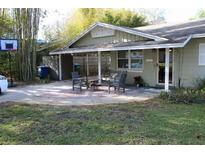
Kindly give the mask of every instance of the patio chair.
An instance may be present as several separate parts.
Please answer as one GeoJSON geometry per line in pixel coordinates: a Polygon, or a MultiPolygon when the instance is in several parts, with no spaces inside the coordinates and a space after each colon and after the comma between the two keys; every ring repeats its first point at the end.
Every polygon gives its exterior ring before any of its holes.
{"type": "Polygon", "coordinates": [[[120,72],[119,72],[115,75],[113,79],[110,79],[108,86],[108,91],[110,94],[110,88],[113,87],[114,87],[115,92],[117,89],[118,91],[119,92],[122,87],[123,91],[124,94],[125,90],[125,82],[127,74],[127,71],[122,71],[120,72]]]}
{"type": "Polygon", "coordinates": [[[70,73],[72,74],[72,82],[73,92],[75,88],[81,89],[79,90],[82,91],[82,87],[87,87],[88,90],[88,86],[87,83],[85,79],[81,78],[78,72],[74,72],[70,73]]]}

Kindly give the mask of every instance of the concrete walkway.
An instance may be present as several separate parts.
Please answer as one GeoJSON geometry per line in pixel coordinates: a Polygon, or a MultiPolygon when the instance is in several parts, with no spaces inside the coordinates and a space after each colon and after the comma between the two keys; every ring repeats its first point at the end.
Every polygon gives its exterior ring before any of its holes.
{"type": "Polygon", "coordinates": [[[9,89],[8,92],[0,96],[0,103],[5,102],[13,102],[34,103],[39,104],[62,105],[94,105],[103,104],[122,103],[126,103],[134,101],[144,101],[159,95],[159,94],[161,90],[157,89],[131,88],[126,89],[126,93],[121,93],[119,94],[113,91],[112,89],[110,95],[107,90],[109,88],[105,87],[100,87],[100,89],[94,92],[89,90],[83,89],[82,93],[78,89],[74,91],[72,91],[71,81],[59,81],[52,83],[48,84],[34,85],[12,88],[9,89]]]}

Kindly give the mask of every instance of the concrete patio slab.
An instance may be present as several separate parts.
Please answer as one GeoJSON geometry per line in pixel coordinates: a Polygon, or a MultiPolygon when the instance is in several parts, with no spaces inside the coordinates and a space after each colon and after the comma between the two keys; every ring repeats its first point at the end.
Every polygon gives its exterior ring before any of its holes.
{"type": "Polygon", "coordinates": [[[72,86],[71,81],[59,81],[57,82],[50,83],[48,84],[34,85],[12,88],[9,89],[8,92],[0,96],[0,103],[5,102],[17,102],[30,103],[39,104],[62,105],[92,105],[105,104],[122,103],[126,103],[136,101],[144,101],[152,98],[157,96],[163,90],[148,88],[149,89],[141,88],[137,88],[133,87],[131,88],[127,88],[125,93],[116,93],[113,89],[109,95],[107,87],[101,87],[96,91],[92,91],[84,89],[83,90],[82,92],[77,89],[74,91],[72,91],[72,86]]]}

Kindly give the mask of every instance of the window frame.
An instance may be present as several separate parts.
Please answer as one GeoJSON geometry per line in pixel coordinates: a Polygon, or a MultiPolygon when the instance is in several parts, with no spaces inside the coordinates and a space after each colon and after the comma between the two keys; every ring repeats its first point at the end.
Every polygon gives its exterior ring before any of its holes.
{"type": "Polygon", "coordinates": [[[130,70],[142,71],[144,67],[144,54],[143,50],[130,50],[129,53],[130,57],[129,55],[130,59],[130,70]],[[132,59],[137,60],[142,60],[142,67],[140,68],[131,68],[132,59]],[[142,54],[142,58],[133,58],[131,57],[131,53],[132,51],[141,52],[142,54]]]}
{"type": "Polygon", "coordinates": [[[126,59],[126,57],[124,58],[119,58],[119,54],[118,56],[119,53],[119,51],[117,52],[117,68],[120,69],[124,70],[125,69],[129,69],[129,53],[127,50],[123,50],[125,51],[120,51],[121,52],[128,52],[127,54],[128,54],[126,59]],[[119,60],[128,60],[128,68],[119,68],[119,60]]]}
{"type": "Polygon", "coordinates": [[[123,58],[118,58],[118,52],[122,52],[121,51],[117,51],[116,55],[117,59],[117,69],[120,70],[127,70],[135,72],[143,72],[144,68],[144,50],[127,50],[124,52],[128,52],[128,58],[124,58],[125,59],[128,59],[128,68],[119,68],[119,64],[118,66],[119,62],[118,61],[119,59],[123,59],[123,58]],[[141,51],[142,53],[142,68],[131,68],[131,60],[134,59],[141,59],[139,58],[131,58],[131,52],[134,51],[141,51]]]}

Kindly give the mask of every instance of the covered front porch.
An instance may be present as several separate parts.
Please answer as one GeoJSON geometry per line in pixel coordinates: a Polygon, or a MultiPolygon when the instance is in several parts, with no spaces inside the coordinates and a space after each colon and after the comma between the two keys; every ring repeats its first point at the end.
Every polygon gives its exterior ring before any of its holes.
{"type": "MultiPolygon", "coordinates": [[[[108,72],[112,70],[116,71],[120,71],[125,70],[128,72],[127,83],[134,85],[133,81],[134,76],[141,76],[150,86],[148,87],[154,87],[158,85],[164,88],[165,91],[169,91],[169,86],[174,86],[173,79],[174,78],[173,71],[173,65],[174,61],[173,56],[174,48],[165,48],[157,49],[159,48],[147,49],[131,49],[127,48],[119,49],[114,48],[113,50],[98,49],[98,51],[90,49],[83,49],[73,50],[71,49],[67,52],[59,52],[59,80],[62,80],[62,71],[61,67],[62,63],[61,59],[65,54],[69,54],[73,56],[80,55],[84,56],[82,69],[84,70],[84,76],[87,78],[92,78],[89,76],[95,76],[100,84],[105,75],[109,74],[108,72]],[[95,68],[89,66],[91,63],[90,58],[95,54],[96,61],[95,68]],[[90,73],[93,69],[96,69],[96,74],[90,73]],[[102,60],[107,55],[106,62],[102,60]],[[105,67],[106,64],[106,69],[105,67]]],[[[74,72],[75,70],[73,65],[74,72]]]]}
{"type": "MultiPolygon", "coordinates": [[[[177,54],[174,60],[174,50],[183,47],[188,42],[190,38],[182,38],[178,40],[174,40],[160,36],[151,34],[134,28],[125,27],[113,25],[105,23],[97,22],[84,31],[71,41],[63,48],[50,52],[50,55],[57,55],[59,58],[59,80],[62,80],[62,71],[61,66],[63,66],[62,60],[63,58],[65,62],[65,55],[84,54],[86,58],[85,62],[86,70],[86,76],[90,75],[88,69],[89,71],[89,54],[95,53],[97,55],[96,68],[98,69],[96,74],[98,78],[98,82],[101,83],[103,75],[102,62],[102,55],[107,52],[110,53],[111,61],[110,70],[121,71],[127,71],[128,75],[126,81],[130,84],[134,84],[133,78],[137,76],[141,76],[151,87],[155,87],[159,86],[164,88],[165,91],[169,91],[169,86],[175,86],[180,85],[179,70],[180,69],[178,56],[177,54]],[[175,63],[179,66],[174,67],[175,63]]],[[[176,53],[179,54],[178,50],[176,53]]]]}

